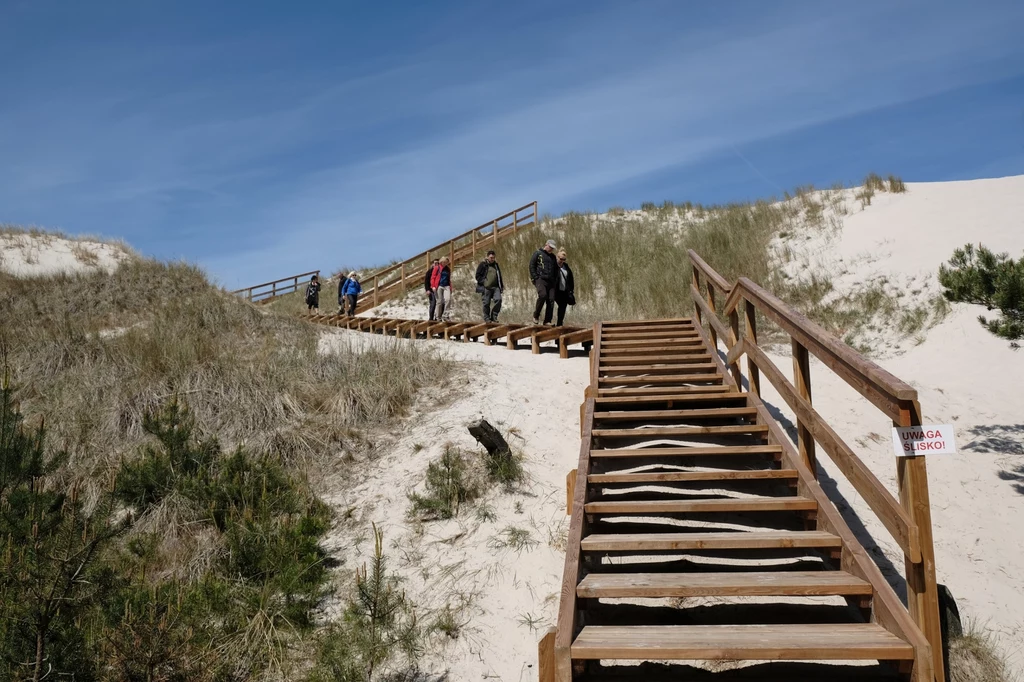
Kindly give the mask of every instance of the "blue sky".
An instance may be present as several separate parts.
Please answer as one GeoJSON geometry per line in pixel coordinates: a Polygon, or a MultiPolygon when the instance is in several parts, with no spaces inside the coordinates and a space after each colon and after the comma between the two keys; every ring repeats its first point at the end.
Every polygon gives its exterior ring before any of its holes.
{"type": "Polygon", "coordinates": [[[797,185],[856,181],[872,170],[918,182],[1024,174],[1024,1],[861,0],[851,3],[787,1],[651,2],[257,2],[0,0],[0,221],[123,238],[147,255],[197,261],[225,286],[234,287],[317,268],[377,263],[409,255],[531,200],[550,213],[672,199],[709,203],[768,196],[797,185]]]}

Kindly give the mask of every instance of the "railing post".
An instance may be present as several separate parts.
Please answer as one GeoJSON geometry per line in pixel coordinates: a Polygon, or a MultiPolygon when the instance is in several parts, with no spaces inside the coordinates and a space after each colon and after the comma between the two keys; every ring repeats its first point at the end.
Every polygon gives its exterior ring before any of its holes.
{"type": "Polygon", "coordinates": [[[272,282],[272,291],[271,298],[276,297],[276,282],[272,282]]]}
{"type": "MultiPolygon", "coordinates": [[[[812,399],[809,359],[808,349],[795,339],[791,339],[791,343],[793,360],[794,384],[799,395],[810,404],[812,399]]],[[[815,444],[809,428],[797,417],[797,442],[799,454],[812,473],[817,477],[816,455],[815,444]]]]}
{"type": "MultiPolygon", "coordinates": [[[[912,562],[909,557],[905,558],[908,610],[930,643],[936,682],[945,682],[942,637],[940,621],[926,460],[924,455],[909,457],[897,457],[897,479],[901,506],[908,512],[918,529],[922,560],[919,564],[912,562]]],[[[895,426],[921,426],[920,405],[915,401],[901,401],[899,419],[893,422],[895,426]]]]}
{"type": "Polygon", "coordinates": [[[455,255],[454,240],[449,240],[449,259],[451,268],[454,268],[455,264],[455,255]]]}
{"type": "MultiPolygon", "coordinates": [[[[730,330],[729,347],[729,352],[739,341],[740,336],[739,323],[739,313],[734,309],[729,315],[730,330]]],[[[737,359],[737,361],[728,366],[738,391],[742,391],[742,378],[737,359]]]]}
{"type": "Polygon", "coordinates": [[[533,220],[535,227],[539,227],[540,223],[538,209],[538,202],[535,201],[533,204],[533,211],[534,215],[533,220]]]}
{"type": "Polygon", "coordinates": [[[513,234],[515,234],[518,226],[518,208],[517,210],[513,212],[513,234]]]}
{"type": "MultiPolygon", "coordinates": [[[[692,285],[699,296],[700,290],[700,279],[696,265],[692,265],[692,285]]],[[[703,326],[703,320],[701,308],[695,300],[694,303],[694,316],[698,326],[703,326]]]]}
{"type": "MultiPolygon", "coordinates": [[[[717,313],[714,285],[709,278],[706,284],[707,288],[707,292],[706,299],[711,310],[711,315],[715,316],[717,313]]],[[[714,354],[718,352],[718,337],[714,326],[709,322],[709,329],[714,354]]]]}
{"type": "Polygon", "coordinates": [[[475,228],[472,232],[472,249],[473,259],[475,262],[477,247],[477,231],[475,228]]]}
{"type": "Polygon", "coordinates": [[[407,291],[406,275],[406,266],[404,262],[401,265],[401,290],[403,294],[407,291]]]}
{"type": "Polygon", "coordinates": [[[497,219],[492,220],[492,240],[495,245],[497,244],[498,234],[498,230],[497,219]]]}
{"type": "MultiPolygon", "coordinates": [[[[749,301],[744,301],[744,324],[746,337],[750,342],[757,345],[756,310],[754,304],[749,301]]],[[[749,354],[747,356],[747,363],[749,383],[749,390],[759,397],[761,396],[759,370],[749,354]]]]}
{"type": "Polygon", "coordinates": [[[378,284],[379,278],[375,274],[374,279],[374,306],[378,306],[378,284]]]}

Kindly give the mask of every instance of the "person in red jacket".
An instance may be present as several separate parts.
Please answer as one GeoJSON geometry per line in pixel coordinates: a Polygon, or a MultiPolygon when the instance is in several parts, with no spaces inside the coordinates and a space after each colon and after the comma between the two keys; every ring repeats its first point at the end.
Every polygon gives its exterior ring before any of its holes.
{"type": "Polygon", "coordinates": [[[450,261],[448,257],[441,257],[438,268],[434,272],[431,279],[431,287],[436,298],[435,319],[441,321],[449,321],[451,315],[452,291],[450,261]]]}
{"type": "Polygon", "coordinates": [[[439,269],[439,259],[434,259],[431,264],[431,267],[426,270],[424,283],[427,296],[429,301],[428,306],[428,320],[432,321],[435,319],[436,299],[433,288],[432,283],[435,271],[439,269]]]}

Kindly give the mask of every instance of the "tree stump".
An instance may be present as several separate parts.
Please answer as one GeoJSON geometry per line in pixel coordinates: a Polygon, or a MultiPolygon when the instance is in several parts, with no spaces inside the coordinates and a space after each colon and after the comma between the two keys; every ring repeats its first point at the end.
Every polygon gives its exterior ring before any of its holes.
{"type": "Polygon", "coordinates": [[[509,445],[497,429],[491,425],[487,420],[482,419],[472,423],[468,427],[469,433],[484,447],[491,456],[498,456],[507,457],[511,456],[511,451],[509,445]]]}

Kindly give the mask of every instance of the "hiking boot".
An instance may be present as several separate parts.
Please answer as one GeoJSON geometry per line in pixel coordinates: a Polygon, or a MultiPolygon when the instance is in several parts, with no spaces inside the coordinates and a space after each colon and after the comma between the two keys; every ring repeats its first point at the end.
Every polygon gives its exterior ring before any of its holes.
{"type": "Polygon", "coordinates": [[[533,319],[534,325],[540,325],[540,319],[537,317],[536,317],[533,319]]]}

